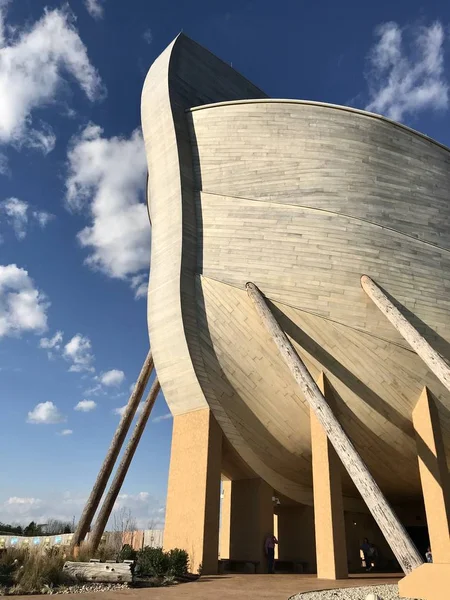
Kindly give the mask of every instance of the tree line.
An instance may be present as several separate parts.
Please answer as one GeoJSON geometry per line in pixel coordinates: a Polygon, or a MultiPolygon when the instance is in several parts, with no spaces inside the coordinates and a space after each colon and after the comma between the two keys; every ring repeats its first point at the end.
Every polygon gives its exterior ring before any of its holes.
{"type": "Polygon", "coordinates": [[[28,537],[50,535],[55,535],[73,533],[74,529],[74,522],[63,521],[56,519],[49,519],[46,524],[38,524],[32,520],[27,526],[23,526],[15,524],[7,524],[0,521],[0,534],[7,535],[15,535],[28,537]]]}

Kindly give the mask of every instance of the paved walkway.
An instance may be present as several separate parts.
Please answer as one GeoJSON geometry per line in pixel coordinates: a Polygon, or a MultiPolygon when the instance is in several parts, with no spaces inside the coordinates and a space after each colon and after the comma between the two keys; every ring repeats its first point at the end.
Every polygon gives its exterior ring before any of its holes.
{"type": "MultiPolygon", "coordinates": [[[[333,581],[319,580],[311,575],[239,575],[205,576],[197,581],[164,588],[153,588],[129,589],[124,591],[78,594],[71,597],[75,600],[219,600],[233,600],[240,598],[247,600],[286,600],[295,593],[341,587],[355,587],[388,583],[392,584],[397,583],[401,575],[366,574],[366,575],[350,576],[349,580],[333,581]]],[[[33,596],[33,600],[43,599],[48,600],[48,596],[33,596]]],[[[26,597],[16,596],[16,600],[26,597]]]]}

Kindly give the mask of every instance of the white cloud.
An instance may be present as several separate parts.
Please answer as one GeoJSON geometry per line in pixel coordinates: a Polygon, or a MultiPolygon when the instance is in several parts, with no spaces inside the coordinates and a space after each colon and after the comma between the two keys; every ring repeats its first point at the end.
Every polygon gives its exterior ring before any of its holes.
{"type": "Polygon", "coordinates": [[[100,384],[96,384],[91,387],[85,390],[84,394],[87,395],[97,395],[103,391],[102,387],[100,384]]]}
{"type": "Polygon", "coordinates": [[[125,380],[125,375],[123,371],[115,369],[113,369],[102,374],[99,379],[101,384],[107,386],[118,386],[125,380]]]}
{"type": "Polygon", "coordinates": [[[47,317],[46,312],[50,304],[46,299],[45,295],[36,288],[27,271],[14,264],[0,266],[0,338],[9,335],[19,335],[24,332],[44,332],[47,327],[47,317]]]}
{"type": "Polygon", "coordinates": [[[64,436],[68,436],[73,434],[73,430],[69,429],[65,429],[58,433],[60,434],[57,435],[64,436]]]}
{"type": "Polygon", "coordinates": [[[114,408],[113,410],[113,414],[115,414],[121,417],[122,417],[125,411],[127,405],[123,405],[125,406],[114,408]]]}
{"type": "MultiPolygon", "coordinates": [[[[29,204],[26,202],[17,198],[12,197],[8,199],[0,202],[0,212],[4,213],[9,224],[13,229],[17,238],[22,241],[26,236],[29,220],[29,204]]],[[[54,216],[44,211],[32,210],[31,215],[32,219],[36,221],[42,229],[43,229],[54,216]]]]}
{"type": "Polygon", "coordinates": [[[85,0],[84,4],[87,10],[91,16],[95,19],[101,19],[103,16],[103,0],[85,0]]]}
{"type": "Polygon", "coordinates": [[[50,360],[54,358],[53,350],[57,351],[61,351],[61,346],[63,339],[63,331],[57,331],[53,337],[49,338],[41,338],[39,342],[39,347],[43,349],[48,349],[47,355],[50,360]]]}
{"type": "MultiPolygon", "coordinates": [[[[136,494],[131,494],[123,493],[119,494],[114,507],[115,512],[126,508],[130,513],[131,517],[135,519],[138,528],[147,529],[151,523],[153,529],[164,529],[164,518],[165,508],[163,503],[149,493],[143,491],[136,494]]],[[[113,512],[111,521],[115,520],[113,512]]]]}
{"type": "Polygon", "coordinates": [[[4,12],[6,8],[6,7],[10,0],[0,0],[0,47],[4,46],[5,40],[5,17],[4,12]]]}
{"type": "Polygon", "coordinates": [[[26,145],[32,148],[39,150],[46,155],[50,153],[54,148],[56,144],[56,136],[51,126],[40,120],[40,129],[28,130],[27,136],[26,145]]]}
{"type": "Polygon", "coordinates": [[[408,114],[413,114],[426,109],[446,109],[449,103],[448,92],[448,84],[444,69],[444,28],[438,21],[427,27],[423,26],[412,30],[401,29],[394,21],[380,25],[375,32],[378,40],[372,49],[369,56],[370,70],[367,76],[369,87],[370,100],[365,109],[382,114],[395,120],[401,120],[408,114]],[[405,37],[411,38],[410,43],[405,45],[405,37]]]}
{"type": "Polygon", "coordinates": [[[3,175],[9,175],[10,171],[7,157],[4,153],[0,153],[0,174],[3,175]]]}
{"type": "Polygon", "coordinates": [[[36,504],[40,502],[40,500],[36,498],[35,498],[13,497],[10,497],[6,502],[7,505],[32,505],[36,504]]]}
{"type": "MultiPolygon", "coordinates": [[[[9,497],[0,502],[0,513],[4,522],[16,523],[27,525],[32,521],[45,524],[50,518],[71,522],[73,517],[78,520],[85,505],[87,498],[84,494],[67,491],[63,493],[50,493],[46,496],[36,497],[9,497]]],[[[147,528],[150,522],[154,523],[156,528],[162,528],[164,520],[164,505],[161,500],[143,491],[136,494],[123,493],[119,495],[115,506],[116,510],[123,508],[129,509],[137,524],[138,528],[147,528]]]]}
{"type": "Polygon", "coordinates": [[[28,208],[28,204],[21,200],[12,197],[0,203],[0,207],[7,217],[9,223],[13,228],[17,238],[21,240],[25,238],[28,221],[28,217],[27,212],[28,208]]]}
{"type": "Polygon", "coordinates": [[[32,214],[33,218],[37,221],[41,228],[45,228],[48,223],[54,218],[54,215],[44,211],[33,211],[32,214]]]}
{"type": "Polygon", "coordinates": [[[63,356],[70,362],[72,363],[68,371],[77,372],[88,371],[93,372],[94,370],[92,364],[94,360],[94,356],[91,352],[91,342],[89,338],[78,333],[64,346],[63,356]]]}
{"type": "Polygon", "coordinates": [[[66,420],[54,403],[50,401],[37,404],[35,408],[31,411],[28,414],[27,422],[34,424],[55,424],[63,422],[66,420]]]}
{"type": "Polygon", "coordinates": [[[146,273],[142,273],[131,277],[130,281],[132,289],[135,291],[135,298],[137,299],[142,298],[147,296],[148,286],[148,277],[146,273]]]}
{"type": "Polygon", "coordinates": [[[81,134],[73,140],[68,155],[69,174],[66,183],[67,191],[66,198],[70,209],[83,211],[90,215],[91,224],[78,233],[78,239],[82,247],[89,249],[90,253],[86,260],[87,265],[111,277],[126,280],[142,295],[143,279],[135,277],[148,270],[150,251],[150,230],[146,206],[143,201],[146,178],[146,162],[142,136],[137,129],[128,139],[119,137],[105,138],[101,128],[91,124],[81,134]]]}
{"type": "Polygon", "coordinates": [[[149,28],[145,30],[145,32],[143,33],[143,37],[144,41],[148,44],[151,44],[153,40],[153,37],[152,30],[149,28]]]}
{"type": "Polygon", "coordinates": [[[63,332],[58,330],[52,338],[41,338],[39,343],[39,347],[45,349],[60,349],[63,338],[63,332]]]}
{"type": "MultiPolygon", "coordinates": [[[[127,407],[127,404],[120,407],[113,409],[113,414],[117,415],[121,417],[122,417],[127,407]]],[[[141,402],[138,407],[136,414],[138,415],[142,413],[144,407],[144,403],[142,402],[141,402]]]]}
{"type": "Polygon", "coordinates": [[[46,10],[40,20],[20,31],[5,27],[6,2],[0,2],[0,142],[13,143],[17,146],[26,145],[41,149],[45,154],[55,146],[55,136],[49,125],[45,123],[34,124],[32,115],[35,110],[55,101],[60,90],[67,85],[66,75],[77,82],[89,100],[93,101],[101,97],[104,92],[99,74],[89,61],[86,47],[81,40],[74,24],[75,20],[69,10],[46,10]]]}
{"type": "Polygon", "coordinates": [[[152,420],[153,423],[158,423],[162,421],[172,419],[172,415],[169,411],[169,413],[164,414],[154,418],[152,420]]]}
{"type": "Polygon", "coordinates": [[[91,400],[83,400],[79,402],[78,403],[74,408],[75,411],[88,412],[89,412],[95,409],[97,405],[95,401],[91,400]]]}

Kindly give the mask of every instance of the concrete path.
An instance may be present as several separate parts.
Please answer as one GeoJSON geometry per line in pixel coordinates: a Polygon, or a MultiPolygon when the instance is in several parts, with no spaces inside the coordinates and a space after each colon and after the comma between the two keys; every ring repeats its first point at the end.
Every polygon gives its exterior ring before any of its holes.
{"type": "MultiPolygon", "coordinates": [[[[340,587],[356,587],[368,585],[396,584],[402,575],[368,574],[364,575],[352,576],[347,580],[335,581],[318,580],[314,577],[309,575],[239,575],[205,576],[196,582],[181,584],[165,588],[151,588],[131,589],[115,592],[102,592],[71,595],[74,600],[215,600],[234,600],[241,598],[248,600],[286,600],[295,593],[340,587]]],[[[33,596],[33,600],[48,600],[48,596],[33,596]]],[[[23,596],[16,596],[15,599],[26,598],[23,596]]]]}

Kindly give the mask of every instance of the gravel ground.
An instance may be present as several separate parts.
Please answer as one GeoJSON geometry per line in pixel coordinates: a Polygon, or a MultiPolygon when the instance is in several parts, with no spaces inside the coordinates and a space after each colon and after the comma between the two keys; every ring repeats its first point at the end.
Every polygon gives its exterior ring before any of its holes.
{"type": "MultiPolygon", "coordinates": [[[[380,585],[378,586],[370,586],[320,591],[300,593],[293,596],[288,600],[366,600],[367,594],[375,594],[375,599],[377,594],[382,600],[398,600],[398,585],[380,585]]],[[[409,599],[401,599],[405,600],[409,599]]]]}

